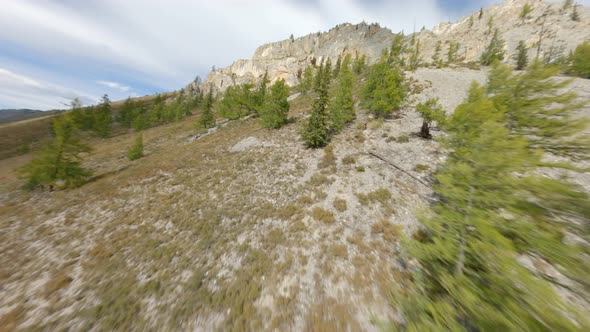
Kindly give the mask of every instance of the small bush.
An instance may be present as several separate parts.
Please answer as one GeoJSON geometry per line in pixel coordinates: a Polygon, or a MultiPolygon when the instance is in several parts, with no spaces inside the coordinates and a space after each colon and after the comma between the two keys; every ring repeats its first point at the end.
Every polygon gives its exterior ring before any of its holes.
{"type": "Polygon", "coordinates": [[[570,70],[570,74],[580,77],[585,78],[590,78],[590,42],[585,42],[577,46],[572,56],[572,62],[570,70]]]}
{"type": "Polygon", "coordinates": [[[409,137],[407,135],[403,135],[397,138],[397,142],[402,143],[408,143],[409,141],[409,137]]]}
{"type": "Polygon", "coordinates": [[[370,203],[379,202],[385,205],[392,199],[392,195],[391,193],[388,189],[384,188],[380,188],[367,194],[357,194],[357,198],[358,198],[360,203],[364,205],[366,205],[370,203]]]}
{"type": "Polygon", "coordinates": [[[143,157],[144,156],[143,149],[143,142],[142,133],[138,134],[133,145],[128,151],[127,155],[129,159],[131,161],[139,159],[143,157]]]}
{"type": "Polygon", "coordinates": [[[333,203],[334,208],[338,211],[341,212],[343,212],[347,210],[347,204],[345,200],[340,198],[336,198],[333,203]]]}
{"type": "Polygon", "coordinates": [[[355,158],[351,155],[347,156],[342,159],[342,163],[345,165],[351,165],[355,163],[356,162],[355,158]]]}
{"type": "Polygon", "coordinates": [[[418,164],[415,166],[415,170],[419,172],[426,171],[430,168],[429,167],[428,165],[418,164]]]}
{"type": "Polygon", "coordinates": [[[371,232],[374,234],[382,234],[384,241],[392,242],[399,239],[401,232],[401,228],[399,225],[395,225],[386,220],[382,220],[382,221],[371,224],[371,232]]]}
{"type": "Polygon", "coordinates": [[[335,217],[333,213],[332,212],[319,207],[315,207],[312,211],[312,216],[313,218],[326,224],[331,224],[335,222],[335,217]]]}
{"type": "Polygon", "coordinates": [[[333,152],[333,147],[331,146],[327,146],[323,149],[324,151],[324,155],[322,159],[318,165],[319,168],[325,168],[336,165],[336,158],[333,152]]]}
{"type": "Polygon", "coordinates": [[[365,167],[363,166],[357,166],[356,169],[357,172],[365,172],[365,167]]]}

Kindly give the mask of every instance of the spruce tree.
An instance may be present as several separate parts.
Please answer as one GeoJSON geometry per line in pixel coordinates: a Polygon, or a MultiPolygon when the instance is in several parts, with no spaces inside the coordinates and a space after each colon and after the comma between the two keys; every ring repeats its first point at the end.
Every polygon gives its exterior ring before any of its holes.
{"type": "Polygon", "coordinates": [[[135,139],[134,143],[130,148],[127,153],[128,159],[132,161],[135,160],[142,158],[144,155],[143,137],[142,132],[138,133],[135,139]]]}
{"type": "Polygon", "coordinates": [[[329,81],[326,76],[326,72],[321,64],[316,77],[318,84],[316,91],[318,95],[314,102],[313,102],[311,114],[302,130],[301,135],[305,145],[310,148],[321,148],[328,144],[330,139],[330,132],[328,120],[328,115],[326,111],[328,100],[329,81]]]}
{"type": "Polygon", "coordinates": [[[101,138],[105,138],[109,137],[111,133],[112,121],[112,114],[111,103],[109,98],[106,93],[101,99],[100,103],[97,107],[95,114],[95,119],[94,123],[96,132],[101,138]]]}
{"type": "Polygon", "coordinates": [[[433,121],[439,122],[439,124],[444,122],[445,117],[445,113],[442,107],[439,103],[438,98],[432,98],[423,103],[419,103],[416,107],[416,111],[422,115],[423,121],[420,133],[420,137],[427,139],[431,139],[430,128],[433,121]]]}
{"type": "Polygon", "coordinates": [[[264,104],[260,112],[260,119],[263,127],[277,129],[286,124],[288,120],[289,104],[288,100],[289,92],[289,88],[283,79],[279,79],[271,86],[270,91],[264,104]]]}
{"type": "Polygon", "coordinates": [[[518,45],[516,49],[517,50],[517,54],[515,54],[514,58],[516,62],[516,70],[522,70],[526,68],[528,64],[528,50],[526,46],[524,41],[520,40],[518,45]]]}
{"type": "Polygon", "coordinates": [[[314,82],[313,86],[314,92],[318,92],[320,90],[323,78],[324,64],[324,62],[322,61],[316,71],[316,73],[314,77],[314,82]]]}
{"type": "Polygon", "coordinates": [[[57,186],[68,188],[79,186],[91,175],[90,171],[82,167],[80,153],[91,151],[90,147],[80,142],[79,135],[75,123],[70,114],[55,117],[52,126],[54,137],[50,143],[43,149],[39,152],[38,156],[18,170],[20,174],[27,181],[24,187],[28,189],[33,189],[39,186],[43,187],[48,186],[49,190],[53,190],[57,186]]]}
{"type": "Polygon", "coordinates": [[[482,54],[480,58],[482,65],[487,66],[491,65],[495,61],[501,61],[504,59],[505,51],[504,52],[505,41],[501,37],[497,28],[494,33],[490,42],[482,54]]]}
{"type": "Polygon", "coordinates": [[[332,76],[334,77],[332,78],[337,78],[342,65],[342,60],[341,55],[338,55],[337,61],[334,68],[332,76]]]}
{"type": "Polygon", "coordinates": [[[331,101],[328,108],[330,118],[331,128],[334,133],[339,133],[344,127],[348,123],[354,120],[355,118],[353,95],[353,82],[354,78],[351,68],[351,56],[347,55],[342,63],[341,69],[337,79],[335,95],[331,101]]]}
{"type": "Polygon", "coordinates": [[[214,101],[212,89],[211,87],[204,101],[203,109],[198,122],[201,128],[211,128],[215,126],[215,117],[213,111],[213,105],[214,101]]]}

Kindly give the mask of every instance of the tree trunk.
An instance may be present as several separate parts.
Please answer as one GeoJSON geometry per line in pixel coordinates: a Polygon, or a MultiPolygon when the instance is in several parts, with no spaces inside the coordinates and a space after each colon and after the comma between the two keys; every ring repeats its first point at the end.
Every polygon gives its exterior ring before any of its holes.
{"type": "Polygon", "coordinates": [[[420,133],[420,137],[427,139],[431,139],[432,137],[429,131],[429,124],[427,121],[423,121],[422,127],[420,133]]]}

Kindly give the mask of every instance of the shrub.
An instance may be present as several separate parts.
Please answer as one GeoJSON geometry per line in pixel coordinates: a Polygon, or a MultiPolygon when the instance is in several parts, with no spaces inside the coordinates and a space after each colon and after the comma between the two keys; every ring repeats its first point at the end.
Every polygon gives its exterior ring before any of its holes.
{"type": "Polygon", "coordinates": [[[132,145],[128,151],[127,155],[129,160],[133,161],[142,158],[144,155],[143,150],[144,150],[142,133],[139,133],[136,138],[134,144],[132,145]]]}
{"type": "Polygon", "coordinates": [[[289,89],[284,80],[278,80],[271,86],[270,93],[260,111],[260,118],[262,126],[269,128],[279,128],[286,124],[288,119],[289,105],[288,99],[289,89]]]}
{"type": "Polygon", "coordinates": [[[312,217],[317,220],[327,224],[331,224],[335,222],[335,217],[333,213],[320,207],[314,207],[312,211],[312,217]]]}
{"type": "Polygon", "coordinates": [[[347,209],[347,204],[345,200],[340,198],[336,198],[333,203],[334,209],[335,207],[337,211],[342,212],[346,211],[347,209]]]}
{"type": "Polygon", "coordinates": [[[571,67],[569,72],[573,75],[578,76],[584,78],[590,78],[590,42],[587,41],[577,46],[572,56],[572,62],[571,67]]]}
{"type": "Polygon", "coordinates": [[[408,143],[409,141],[409,137],[406,135],[402,135],[397,138],[397,142],[402,143],[408,143]]]}

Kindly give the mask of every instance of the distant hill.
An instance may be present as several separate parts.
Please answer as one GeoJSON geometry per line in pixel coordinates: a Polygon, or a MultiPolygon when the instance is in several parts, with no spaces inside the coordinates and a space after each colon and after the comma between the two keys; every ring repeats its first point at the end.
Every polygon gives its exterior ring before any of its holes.
{"type": "Polygon", "coordinates": [[[28,109],[0,109],[0,124],[18,121],[43,116],[50,115],[56,111],[44,111],[28,109]]]}

